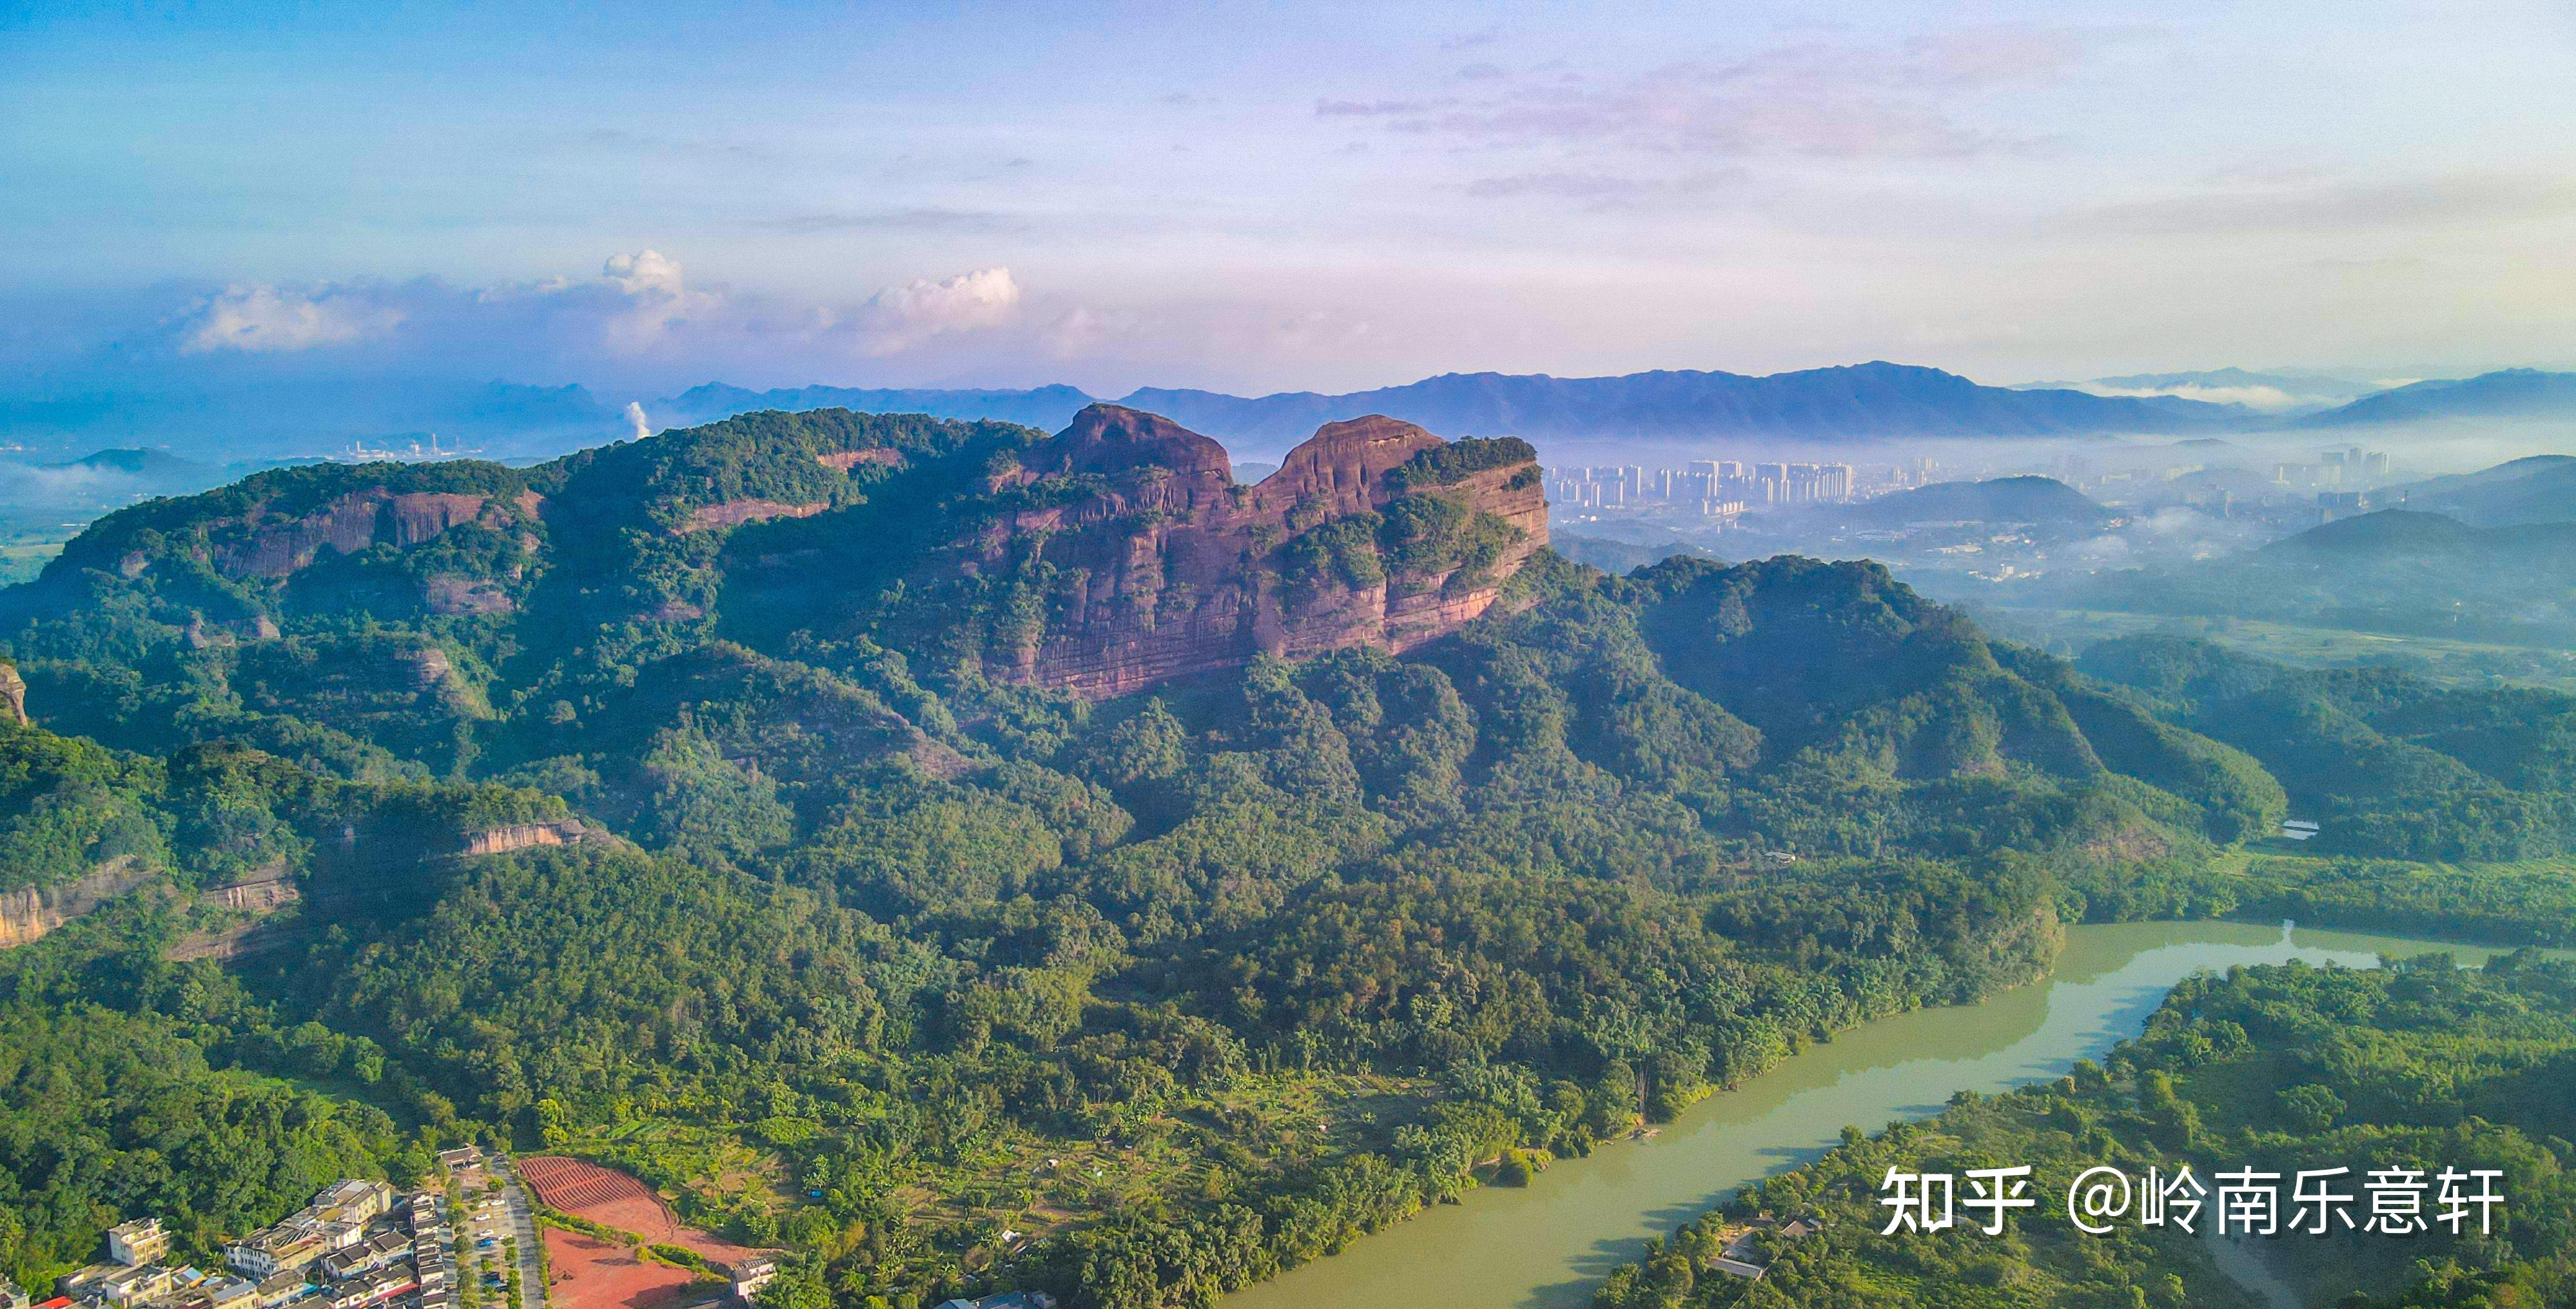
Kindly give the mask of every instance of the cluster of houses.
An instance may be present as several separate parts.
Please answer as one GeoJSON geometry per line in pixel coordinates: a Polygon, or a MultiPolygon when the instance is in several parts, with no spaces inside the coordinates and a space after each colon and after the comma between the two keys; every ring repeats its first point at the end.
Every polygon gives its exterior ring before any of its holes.
{"type": "Polygon", "coordinates": [[[457,1282],[443,1197],[430,1192],[401,1196],[383,1182],[348,1179],[322,1191],[304,1210],[228,1245],[223,1253],[231,1271],[208,1271],[169,1262],[173,1238],[155,1217],[113,1227],[108,1236],[109,1260],[64,1276],[53,1299],[32,1304],[19,1289],[0,1281],[0,1309],[346,1309],[453,1309],[457,1282]]]}

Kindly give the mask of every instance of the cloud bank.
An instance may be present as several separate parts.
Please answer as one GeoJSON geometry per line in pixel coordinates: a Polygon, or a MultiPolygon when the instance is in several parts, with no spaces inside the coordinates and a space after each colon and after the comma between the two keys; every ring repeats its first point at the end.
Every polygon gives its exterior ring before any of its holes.
{"type": "Polygon", "coordinates": [[[400,325],[407,315],[401,308],[377,302],[364,292],[326,288],[305,294],[266,285],[234,286],[208,300],[191,317],[179,345],[182,353],[196,354],[229,351],[253,354],[275,354],[349,344],[382,337],[400,325]]]}
{"type": "Polygon", "coordinates": [[[203,357],[209,363],[305,355],[314,365],[358,368],[407,359],[483,367],[486,358],[514,375],[542,363],[554,375],[589,375],[624,364],[698,364],[713,367],[765,350],[791,349],[805,358],[891,359],[936,342],[953,344],[1017,325],[1025,292],[1009,267],[995,266],[890,286],[853,303],[800,303],[693,283],[681,260],[656,248],[610,255],[595,276],[463,287],[438,279],[235,285],[185,304],[158,329],[120,346],[161,344],[182,357],[203,357]]]}

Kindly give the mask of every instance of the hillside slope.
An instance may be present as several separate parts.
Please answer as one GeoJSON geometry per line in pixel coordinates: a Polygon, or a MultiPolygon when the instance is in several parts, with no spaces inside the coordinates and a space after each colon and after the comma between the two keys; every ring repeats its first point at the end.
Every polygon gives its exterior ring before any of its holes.
{"type": "Polygon", "coordinates": [[[2299,427],[2330,428],[2399,424],[2513,420],[2563,420],[2576,416],[2576,375],[2520,368],[2501,370],[2468,378],[2419,382],[2365,396],[2338,407],[2300,420],[2299,427]]]}

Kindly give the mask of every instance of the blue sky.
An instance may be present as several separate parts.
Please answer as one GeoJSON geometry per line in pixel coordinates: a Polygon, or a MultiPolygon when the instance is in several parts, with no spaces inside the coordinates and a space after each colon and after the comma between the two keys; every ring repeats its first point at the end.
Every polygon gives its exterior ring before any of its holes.
{"type": "Polygon", "coordinates": [[[1111,395],[1140,384],[1343,390],[1479,368],[1581,374],[1676,366],[1762,371],[1886,357],[2007,381],[2236,364],[2441,371],[2576,361],[2576,5],[2102,4],[1081,5],[664,7],[12,5],[0,11],[0,222],[14,270],[0,285],[0,390],[71,395],[174,378],[443,375],[651,390],[715,378],[747,384],[1026,385],[1063,379],[1111,395]]]}

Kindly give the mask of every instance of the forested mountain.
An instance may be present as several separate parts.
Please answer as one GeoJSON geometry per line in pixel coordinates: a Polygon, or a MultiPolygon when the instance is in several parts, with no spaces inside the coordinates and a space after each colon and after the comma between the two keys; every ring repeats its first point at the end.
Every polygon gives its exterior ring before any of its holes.
{"type": "MultiPolygon", "coordinates": [[[[2118,913],[2315,803],[2343,850],[2546,846],[2565,702],[2457,700],[2374,678],[2300,685],[2295,734],[2247,732],[2232,720],[2287,674],[2191,650],[2140,650],[2078,666],[2000,642],[1866,562],[1669,560],[1620,579],[1554,555],[1525,443],[1440,439],[1383,417],[1328,425],[1249,487],[1213,442],[1156,415],[1098,405],[1059,431],[836,411],[755,414],[516,469],[480,463],[290,469],[108,516],[0,605],[0,650],[23,670],[32,724],[0,725],[0,841],[39,887],[115,864],[154,880],[9,955],[5,983],[31,1030],[118,1024],[176,1043],[174,1085],[272,1097],[268,1076],[326,1077],[349,1134],[260,1140],[397,1170],[415,1147],[478,1132],[624,1164],[675,1194],[686,1217],[801,1254],[777,1298],[797,1308],[1034,1284],[1094,1307],[1199,1304],[1475,1184],[1479,1163],[1579,1151],[1874,1014],[1977,997],[2046,968],[2065,912],[2118,913]],[[226,889],[257,873],[304,889],[250,934],[226,889]],[[1009,1268],[994,1262],[1005,1227],[1043,1238],[1009,1268]],[[2410,829],[2400,812],[2429,797],[2451,816],[2410,829]]],[[[0,1113],[1,1204],[44,1215],[0,1260],[29,1284],[62,1270],[113,1210],[65,1189],[57,1142],[93,1128],[33,1107],[0,1113]]],[[[89,1149],[108,1170],[159,1145],[113,1134],[89,1149]]],[[[202,1232],[260,1207],[202,1205],[202,1232]]]]}
{"type": "Polygon", "coordinates": [[[2134,689],[2167,720],[2241,747],[2280,780],[2300,817],[2320,821],[2319,848],[2425,859],[2514,859],[2566,851],[2576,810],[2576,699],[2539,689],[2443,689],[2392,669],[2294,670],[2230,652],[2211,643],[2141,636],[2101,643],[2086,651],[2079,668],[2134,689]]]}

